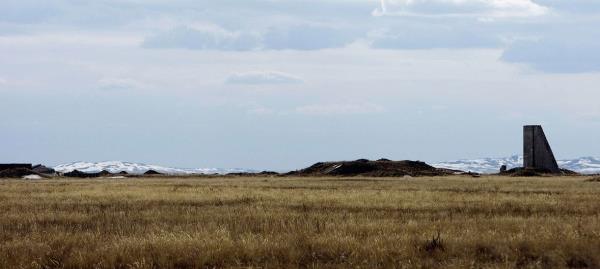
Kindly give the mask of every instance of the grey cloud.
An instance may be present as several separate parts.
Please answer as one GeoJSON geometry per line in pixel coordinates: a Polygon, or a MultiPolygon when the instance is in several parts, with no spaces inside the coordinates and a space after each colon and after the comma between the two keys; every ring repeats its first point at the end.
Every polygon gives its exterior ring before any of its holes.
{"type": "Polygon", "coordinates": [[[272,29],[268,31],[264,38],[264,46],[268,49],[280,50],[284,49],[307,50],[311,50],[342,47],[357,39],[357,36],[342,29],[331,28],[327,27],[305,26],[293,26],[295,27],[272,29]]]}
{"type": "Polygon", "coordinates": [[[20,34],[25,35],[69,31],[82,29],[92,35],[104,32],[134,34],[147,36],[141,45],[146,48],[177,48],[199,50],[249,51],[256,50],[313,50],[344,47],[358,40],[368,40],[373,48],[389,49],[472,48],[504,48],[513,37],[542,37],[538,42],[516,42],[509,46],[502,59],[507,62],[528,63],[541,70],[552,72],[583,72],[596,70],[595,57],[599,38],[595,33],[599,23],[600,2],[588,0],[507,0],[499,1],[477,0],[454,1],[440,0],[388,1],[390,14],[395,12],[401,16],[387,16],[373,17],[370,12],[379,5],[377,1],[301,0],[274,1],[270,0],[251,0],[195,1],[183,0],[161,1],[117,0],[80,1],[61,0],[50,1],[22,0],[0,0],[0,36],[20,34]],[[224,29],[200,29],[194,26],[201,22],[219,25],[224,29]],[[478,16],[499,18],[504,16],[521,18],[500,19],[483,22],[478,20],[478,16]],[[560,25],[573,20],[582,22],[565,27],[560,25]],[[587,32],[575,35],[570,33],[584,27],[587,32]],[[534,16],[547,9],[550,16],[534,16]],[[558,26],[565,28],[559,32],[553,29],[558,26]],[[165,31],[172,25],[182,25],[165,31]]]}
{"type": "Polygon", "coordinates": [[[550,24],[546,24],[546,30],[538,33],[538,38],[526,40],[519,40],[510,45],[504,52],[501,59],[506,62],[527,64],[541,71],[555,73],[574,73],[593,72],[600,71],[600,53],[597,52],[600,45],[600,35],[596,34],[598,25],[600,21],[599,19],[570,22],[562,22],[550,24]]]}
{"type": "Polygon", "coordinates": [[[587,40],[550,37],[552,38],[544,38],[538,41],[521,41],[514,44],[503,53],[502,60],[507,62],[528,64],[539,70],[546,72],[559,73],[576,73],[600,71],[600,54],[597,53],[600,46],[600,40],[587,40]]]}
{"type": "Polygon", "coordinates": [[[372,48],[387,49],[419,49],[442,48],[482,48],[499,47],[503,45],[499,29],[495,28],[496,26],[480,24],[480,23],[446,19],[434,22],[422,22],[416,23],[408,21],[402,25],[371,32],[369,37],[372,48]]]}
{"type": "Polygon", "coordinates": [[[342,2],[331,0],[276,1],[268,0],[223,0],[219,1],[201,0],[196,1],[182,0],[159,1],[115,0],[81,1],[61,0],[47,1],[25,0],[2,0],[0,4],[0,22],[11,22],[29,24],[60,25],[68,25],[75,28],[83,28],[130,27],[139,21],[152,21],[165,18],[180,22],[203,20],[238,28],[246,28],[258,25],[270,24],[272,20],[301,22],[330,20],[335,17],[339,20],[367,17],[373,6],[370,2],[342,2]]]}
{"type": "Polygon", "coordinates": [[[290,74],[282,72],[276,71],[254,71],[252,72],[238,73],[230,75],[225,82],[227,84],[255,85],[266,84],[293,84],[302,83],[303,81],[300,77],[290,74]]]}
{"type": "Polygon", "coordinates": [[[229,32],[221,29],[195,29],[182,26],[173,29],[169,31],[163,32],[145,39],[142,46],[148,48],[180,48],[200,50],[250,50],[258,48],[259,44],[259,39],[256,35],[250,34],[229,32]]]}
{"type": "Polygon", "coordinates": [[[37,23],[46,21],[60,13],[60,6],[46,2],[32,1],[7,0],[0,3],[0,22],[23,23],[37,23]]]}
{"type": "Polygon", "coordinates": [[[117,1],[113,0],[95,1],[74,1],[64,0],[46,1],[24,0],[8,0],[4,1],[0,1],[0,22],[19,23],[27,25],[40,25],[47,27],[52,25],[57,26],[68,26],[76,28],[105,28],[128,24],[133,21],[143,19],[147,16],[152,15],[151,11],[130,1],[117,1]]]}
{"type": "Polygon", "coordinates": [[[562,13],[578,13],[585,14],[596,13],[600,12],[600,1],[580,0],[571,0],[567,1],[561,0],[537,0],[536,2],[540,4],[562,13]]]}

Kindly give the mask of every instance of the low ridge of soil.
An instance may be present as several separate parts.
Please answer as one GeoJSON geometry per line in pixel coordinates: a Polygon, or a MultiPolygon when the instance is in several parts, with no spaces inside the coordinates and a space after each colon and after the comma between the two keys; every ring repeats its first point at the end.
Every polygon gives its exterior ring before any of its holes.
{"type": "Polygon", "coordinates": [[[163,174],[154,170],[149,170],[145,172],[144,175],[161,175],[163,174]]]}
{"type": "Polygon", "coordinates": [[[47,177],[47,175],[42,174],[26,168],[10,168],[12,169],[7,169],[0,171],[0,178],[20,178],[24,176],[33,175],[37,175],[43,177],[47,177]]]}
{"type": "Polygon", "coordinates": [[[95,173],[88,173],[77,170],[73,170],[72,172],[64,173],[63,175],[66,177],[85,178],[93,178],[107,176],[113,175],[111,173],[105,170],[95,173]]]}
{"type": "Polygon", "coordinates": [[[401,161],[393,161],[385,159],[381,159],[376,161],[372,161],[364,159],[360,159],[355,161],[321,162],[315,164],[307,168],[285,174],[289,176],[358,176],[381,177],[416,176],[439,176],[456,174],[463,172],[454,170],[436,168],[420,161],[411,161],[407,160],[401,161]]]}
{"type": "Polygon", "coordinates": [[[501,175],[519,177],[529,177],[550,176],[571,175],[571,176],[575,175],[579,175],[578,173],[567,169],[561,169],[561,173],[554,173],[547,169],[534,168],[530,168],[516,167],[503,172],[498,173],[501,175]]]}

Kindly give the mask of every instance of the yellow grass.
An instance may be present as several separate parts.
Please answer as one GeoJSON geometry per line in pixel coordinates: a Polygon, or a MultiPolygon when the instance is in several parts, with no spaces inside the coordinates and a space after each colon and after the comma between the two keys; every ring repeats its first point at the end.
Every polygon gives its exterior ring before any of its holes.
{"type": "Polygon", "coordinates": [[[17,180],[0,180],[0,268],[570,268],[598,268],[600,264],[600,182],[585,182],[585,177],[539,178],[465,177],[377,179],[351,178],[266,178],[173,178],[23,181],[17,180]]]}

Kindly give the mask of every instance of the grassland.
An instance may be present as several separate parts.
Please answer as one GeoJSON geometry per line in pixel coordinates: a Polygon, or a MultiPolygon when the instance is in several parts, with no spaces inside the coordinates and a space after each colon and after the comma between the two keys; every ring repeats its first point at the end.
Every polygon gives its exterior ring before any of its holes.
{"type": "Polygon", "coordinates": [[[584,177],[536,178],[464,177],[379,179],[356,178],[160,178],[81,180],[47,180],[32,182],[16,180],[0,180],[0,268],[600,268],[600,182],[586,182],[584,177]]]}

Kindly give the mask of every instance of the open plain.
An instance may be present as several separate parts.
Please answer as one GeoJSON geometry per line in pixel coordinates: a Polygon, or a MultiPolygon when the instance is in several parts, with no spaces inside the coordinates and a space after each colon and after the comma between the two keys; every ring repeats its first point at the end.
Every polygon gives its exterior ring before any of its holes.
{"type": "Polygon", "coordinates": [[[589,177],[541,177],[529,178],[486,176],[475,178],[464,176],[396,178],[332,178],[218,177],[103,179],[84,180],[58,179],[33,181],[0,180],[0,268],[600,268],[600,182],[589,181],[589,177]]]}

